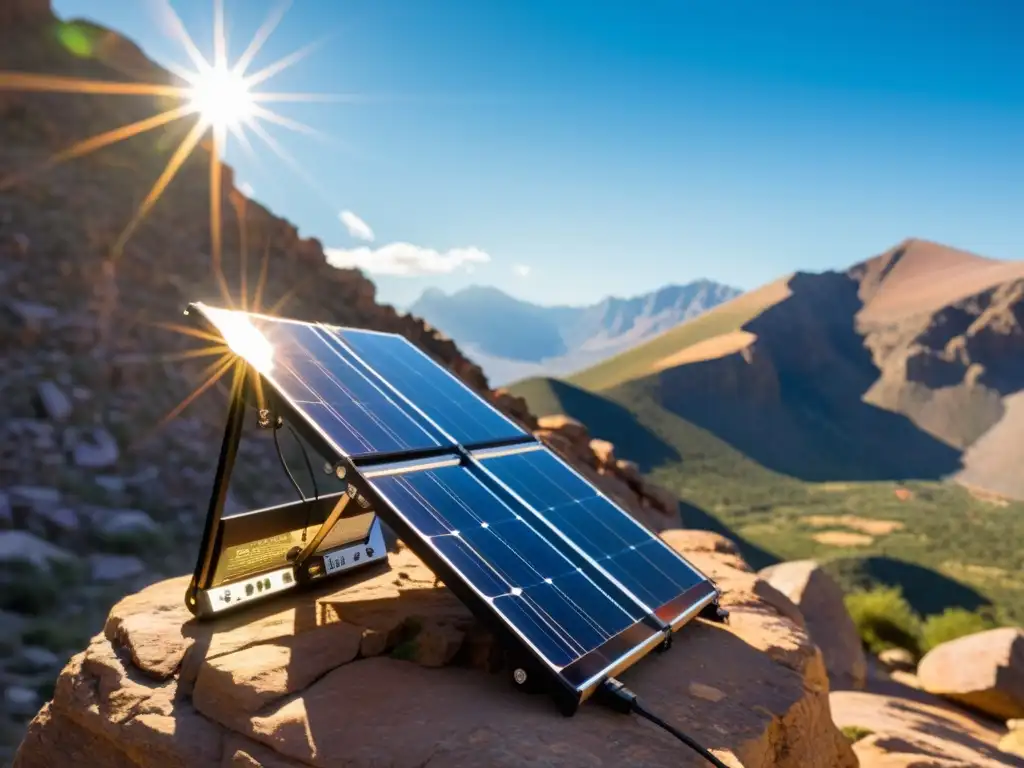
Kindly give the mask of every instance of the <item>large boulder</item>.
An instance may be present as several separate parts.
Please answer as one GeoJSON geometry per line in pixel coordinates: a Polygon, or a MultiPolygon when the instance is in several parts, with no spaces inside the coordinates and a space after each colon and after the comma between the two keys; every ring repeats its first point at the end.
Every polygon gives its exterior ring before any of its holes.
{"type": "MultiPolygon", "coordinates": [[[[246,613],[206,623],[193,622],[181,603],[186,578],[164,581],[122,600],[112,610],[103,632],[61,672],[53,699],[36,716],[15,758],[14,768],[83,764],[103,768],[230,766],[421,766],[618,765],[677,766],[693,759],[677,741],[643,722],[587,703],[571,720],[560,716],[546,698],[518,695],[497,670],[498,659],[491,637],[408,549],[391,554],[391,568],[348,588],[291,595],[246,613]]],[[[705,547],[691,554],[695,564],[719,582],[732,617],[730,627],[696,621],[682,630],[670,652],[648,656],[629,672],[628,682],[657,713],[694,736],[728,764],[748,768],[816,765],[853,768],[856,763],[850,746],[832,722],[822,655],[803,630],[758,596],[758,576],[736,568],[721,554],[705,547]]]]}
{"type": "Polygon", "coordinates": [[[866,676],[866,658],[857,629],[845,606],[843,592],[836,582],[813,559],[781,563],[764,569],[758,574],[795,603],[803,614],[810,636],[821,649],[833,689],[847,688],[863,689],[866,676]]]}
{"type": "Polygon", "coordinates": [[[925,690],[945,697],[1002,720],[1024,718],[1024,629],[1007,627],[981,632],[941,644],[925,655],[918,667],[918,679],[925,690]]]}
{"type": "Polygon", "coordinates": [[[1000,729],[970,716],[937,699],[931,700],[927,697],[907,698],[912,692],[881,694],[857,691],[835,691],[829,696],[835,723],[856,740],[853,746],[861,768],[993,768],[1013,766],[1024,768],[1024,760],[1007,753],[1000,744],[1000,729]]]}

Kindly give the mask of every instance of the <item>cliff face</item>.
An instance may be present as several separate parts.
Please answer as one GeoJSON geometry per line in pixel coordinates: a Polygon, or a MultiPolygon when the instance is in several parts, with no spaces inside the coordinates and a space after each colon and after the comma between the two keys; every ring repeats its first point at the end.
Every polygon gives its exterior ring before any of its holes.
{"type": "MultiPolygon", "coordinates": [[[[531,430],[538,425],[521,401],[489,390],[485,377],[450,341],[421,321],[376,302],[374,285],[360,272],[330,268],[320,245],[236,190],[229,167],[223,171],[223,257],[219,271],[211,258],[209,150],[201,146],[189,158],[118,255],[113,248],[190,126],[174,123],[62,163],[50,164],[55,154],[84,139],[144,119],[172,105],[149,97],[45,94],[0,90],[0,423],[0,711],[0,750],[10,750],[20,737],[24,723],[49,696],[60,664],[98,629],[113,601],[155,580],[191,571],[216,461],[226,404],[224,384],[207,387],[183,411],[176,408],[203,384],[210,359],[193,357],[203,342],[175,327],[189,301],[258,305],[294,317],[402,333],[531,430]]],[[[0,70],[118,81],[153,66],[135,46],[114,33],[88,24],[60,26],[45,1],[5,0],[0,5],[0,70]],[[73,54],[66,46],[69,28],[79,42],[73,54]]],[[[243,455],[231,488],[231,505],[264,506],[292,498],[272,446],[252,431],[243,436],[243,455]]],[[[591,456],[581,463],[629,509],[659,529],[679,521],[674,502],[613,464],[603,464],[585,443],[574,448],[591,456]]]]}

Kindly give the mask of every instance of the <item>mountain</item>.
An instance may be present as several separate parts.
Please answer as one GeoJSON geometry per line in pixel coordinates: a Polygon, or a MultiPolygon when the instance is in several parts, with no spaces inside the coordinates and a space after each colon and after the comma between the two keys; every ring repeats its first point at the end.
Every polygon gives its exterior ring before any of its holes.
{"type": "Polygon", "coordinates": [[[410,313],[422,318],[454,340],[485,372],[492,383],[496,385],[537,374],[565,375],[616,354],[704,312],[738,295],[740,290],[706,280],[702,280],[683,285],[673,285],[633,298],[610,297],[590,306],[541,306],[514,298],[494,287],[472,286],[449,295],[436,288],[428,289],[409,308],[410,313]]]}
{"type": "Polygon", "coordinates": [[[689,503],[690,521],[732,530],[751,550],[787,559],[811,556],[845,562],[840,571],[882,570],[921,600],[957,591],[933,582],[935,573],[1013,609],[1024,619],[1024,579],[1020,579],[1020,543],[1024,537],[1024,474],[1024,262],[994,260],[919,239],[910,239],[843,272],[795,273],[739,297],[563,381],[535,377],[509,387],[538,414],[565,413],[586,423],[597,437],[610,440],[689,503]],[[934,576],[913,575],[925,566],[934,576]]]}
{"type": "Polygon", "coordinates": [[[951,476],[994,492],[1024,498],[1024,442],[1013,438],[1024,432],[1024,262],[994,260],[913,238],[843,273],[794,274],[721,305],[705,315],[572,377],[573,382],[598,392],[626,385],[654,387],[659,401],[681,415],[695,419],[775,469],[811,479],[951,476]]]}

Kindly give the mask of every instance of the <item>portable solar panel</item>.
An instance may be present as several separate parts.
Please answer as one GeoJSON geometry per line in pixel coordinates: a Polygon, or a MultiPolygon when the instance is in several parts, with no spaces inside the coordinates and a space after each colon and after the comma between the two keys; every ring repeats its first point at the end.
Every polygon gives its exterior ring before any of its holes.
{"type": "MultiPolygon", "coordinates": [[[[225,476],[230,474],[244,402],[255,398],[263,421],[286,420],[327,463],[327,468],[380,517],[481,620],[488,623],[510,652],[516,684],[547,689],[568,715],[602,683],[655,649],[669,647],[673,632],[699,614],[714,615],[720,594],[712,581],[630,516],[559,457],[401,335],[269,317],[195,303],[186,312],[220,337],[253,375],[249,386],[237,385],[200,555],[187,601],[198,615],[199,595],[206,600],[232,518],[222,516],[225,476]]],[[[330,560],[295,560],[292,581],[313,581],[308,570],[330,560]]],[[[325,541],[340,517],[321,503],[319,537],[325,541]]]]}

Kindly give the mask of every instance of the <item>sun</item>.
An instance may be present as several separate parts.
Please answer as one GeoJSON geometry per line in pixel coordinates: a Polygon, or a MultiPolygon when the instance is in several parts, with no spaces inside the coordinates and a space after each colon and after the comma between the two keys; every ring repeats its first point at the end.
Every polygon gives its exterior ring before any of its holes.
{"type": "Polygon", "coordinates": [[[200,73],[193,75],[187,93],[187,103],[191,110],[198,114],[201,120],[218,131],[236,130],[244,124],[249,123],[256,114],[255,98],[245,77],[234,70],[222,65],[204,67],[200,73]]]}

